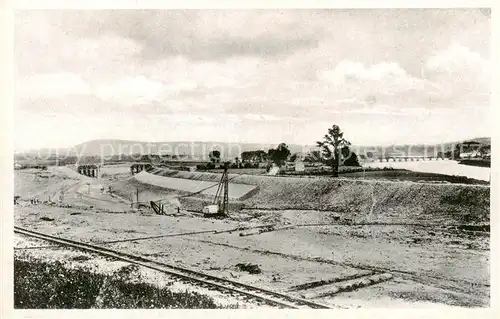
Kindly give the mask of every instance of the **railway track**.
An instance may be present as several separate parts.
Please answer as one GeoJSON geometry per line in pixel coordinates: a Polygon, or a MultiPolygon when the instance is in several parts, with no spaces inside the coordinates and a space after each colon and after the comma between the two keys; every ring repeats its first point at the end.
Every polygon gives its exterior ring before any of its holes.
{"type": "Polygon", "coordinates": [[[220,291],[227,294],[239,296],[264,304],[282,308],[298,309],[302,308],[327,309],[332,307],[298,297],[281,293],[226,279],[185,268],[149,259],[142,256],[126,253],[103,247],[62,238],[30,230],[22,227],[14,226],[14,232],[22,235],[47,241],[83,251],[94,253],[99,255],[113,258],[158,271],[199,286],[220,291]]]}

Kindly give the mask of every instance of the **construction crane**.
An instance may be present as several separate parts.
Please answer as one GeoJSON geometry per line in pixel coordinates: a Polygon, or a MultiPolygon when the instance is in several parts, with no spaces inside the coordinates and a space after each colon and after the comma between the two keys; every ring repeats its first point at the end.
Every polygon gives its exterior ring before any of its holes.
{"type": "Polygon", "coordinates": [[[212,205],[205,206],[203,210],[204,215],[208,217],[227,217],[228,215],[229,198],[228,193],[228,187],[229,183],[228,172],[229,162],[224,162],[224,170],[220,181],[218,185],[217,191],[212,205]]]}
{"type": "Polygon", "coordinates": [[[220,182],[218,183],[202,189],[194,193],[178,196],[168,199],[164,199],[150,202],[150,206],[155,213],[161,215],[165,215],[166,211],[165,209],[173,204],[173,201],[177,201],[176,205],[178,208],[178,214],[180,209],[180,202],[178,202],[178,198],[189,197],[201,193],[206,190],[217,186],[217,191],[212,204],[204,207],[203,209],[203,213],[205,217],[223,218],[229,216],[229,199],[228,192],[229,178],[228,174],[229,162],[224,162],[224,170],[220,182]]]}

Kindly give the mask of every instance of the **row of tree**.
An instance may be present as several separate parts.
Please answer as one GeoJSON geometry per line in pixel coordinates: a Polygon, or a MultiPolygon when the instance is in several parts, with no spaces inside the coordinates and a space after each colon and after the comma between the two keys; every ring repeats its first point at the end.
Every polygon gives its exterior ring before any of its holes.
{"type": "MultiPolygon", "coordinates": [[[[357,155],[351,151],[350,147],[351,143],[344,138],[344,134],[337,125],[333,125],[324,136],[322,140],[317,142],[320,151],[314,151],[306,156],[305,161],[316,162],[321,162],[332,167],[333,176],[338,176],[338,169],[340,165],[349,166],[359,166],[357,155]]],[[[265,152],[264,150],[248,151],[242,153],[241,158],[235,157],[235,163],[239,168],[242,163],[257,163],[271,161],[280,167],[289,159],[293,161],[297,155],[292,155],[290,150],[286,143],[280,143],[276,148],[272,148],[265,152]]],[[[138,153],[133,155],[115,155],[105,160],[110,162],[115,161],[125,161],[129,160],[151,162],[151,161],[164,159],[163,156],[152,154],[142,155],[138,153]]],[[[82,158],[79,159],[75,156],[69,156],[64,158],[58,158],[60,165],[82,162],[82,158]]],[[[219,150],[214,150],[209,153],[209,158],[212,163],[220,163],[221,159],[221,154],[219,150]]],[[[83,162],[97,162],[100,160],[99,156],[87,156],[83,162]]],[[[173,159],[177,156],[173,155],[169,157],[173,159]]]]}
{"type": "MultiPolygon", "coordinates": [[[[274,149],[269,149],[268,152],[262,151],[264,150],[248,151],[242,152],[240,160],[239,156],[234,159],[237,164],[241,162],[248,163],[248,162],[257,163],[264,162],[269,160],[279,165],[283,165],[284,163],[289,157],[291,153],[288,147],[285,143],[281,143],[274,149]]],[[[209,157],[212,163],[220,163],[220,151],[214,150],[209,153],[209,157]]]]}
{"type": "MultiPolygon", "coordinates": [[[[333,125],[324,136],[322,140],[317,142],[317,146],[319,147],[320,151],[313,151],[305,157],[305,161],[314,162],[320,162],[332,167],[332,172],[333,176],[338,176],[339,166],[360,166],[357,155],[350,149],[351,143],[344,138],[344,134],[337,125],[333,125]]],[[[280,143],[276,148],[270,149],[266,152],[264,150],[246,151],[241,154],[241,162],[260,162],[271,161],[280,167],[289,159],[295,161],[297,154],[292,155],[288,146],[284,143],[280,143]]],[[[213,163],[220,162],[220,152],[215,150],[209,153],[209,157],[213,163]]],[[[236,164],[240,163],[240,158],[235,158],[236,164]]]]}

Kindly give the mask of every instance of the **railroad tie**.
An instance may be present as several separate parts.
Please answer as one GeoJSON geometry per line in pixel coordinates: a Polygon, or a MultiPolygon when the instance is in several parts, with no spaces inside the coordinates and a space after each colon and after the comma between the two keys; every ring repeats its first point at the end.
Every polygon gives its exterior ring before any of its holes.
{"type": "Polygon", "coordinates": [[[378,274],[366,277],[359,278],[336,283],[331,285],[323,286],[318,289],[312,289],[307,292],[305,292],[300,296],[306,299],[311,299],[329,296],[331,296],[342,292],[346,292],[380,283],[389,280],[393,278],[392,274],[388,273],[384,273],[382,274],[378,274]]]}

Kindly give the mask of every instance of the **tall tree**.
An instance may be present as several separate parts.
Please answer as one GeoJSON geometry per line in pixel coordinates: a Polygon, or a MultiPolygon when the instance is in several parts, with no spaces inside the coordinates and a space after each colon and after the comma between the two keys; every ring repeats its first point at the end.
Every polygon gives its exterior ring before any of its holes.
{"type": "Polygon", "coordinates": [[[348,146],[343,146],[341,149],[342,158],[340,163],[344,166],[355,166],[359,167],[360,166],[357,154],[352,151],[348,146]]]}
{"type": "Polygon", "coordinates": [[[323,162],[323,159],[320,151],[316,150],[312,150],[314,151],[310,151],[307,155],[306,153],[305,160],[303,161],[308,162],[323,162]]]}
{"type": "Polygon", "coordinates": [[[262,162],[266,160],[267,160],[267,153],[263,150],[257,150],[255,151],[246,151],[241,153],[241,161],[244,162],[250,162],[248,161],[255,162],[262,162]]]}
{"type": "Polygon", "coordinates": [[[210,159],[213,163],[220,162],[220,152],[218,150],[214,150],[209,153],[209,157],[210,159]]]}
{"type": "Polygon", "coordinates": [[[280,143],[277,147],[276,149],[270,149],[268,152],[268,156],[273,162],[279,166],[282,166],[287,158],[289,157],[291,153],[288,147],[285,143],[280,143]]]}
{"type": "Polygon", "coordinates": [[[338,125],[334,125],[328,129],[328,134],[324,134],[323,141],[317,141],[317,146],[321,148],[323,156],[332,167],[332,172],[334,177],[338,177],[338,169],[340,165],[341,156],[340,151],[342,147],[349,146],[350,142],[343,138],[344,133],[340,129],[338,125]]]}

